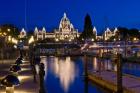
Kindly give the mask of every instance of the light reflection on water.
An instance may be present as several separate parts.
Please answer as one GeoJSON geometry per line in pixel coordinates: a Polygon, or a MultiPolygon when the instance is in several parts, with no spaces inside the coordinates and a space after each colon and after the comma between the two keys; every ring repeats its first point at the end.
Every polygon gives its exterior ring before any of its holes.
{"type": "Polygon", "coordinates": [[[99,70],[97,61],[98,61],[96,57],[94,57],[93,60],[93,67],[95,71],[99,70]]]}
{"type": "Polygon", "coordinates": [[[60,79],[61,86],[62,86],[65,92],[67,92],[69,89],[70,84],[71,86],[71,82],[72,84],[76,76],[77,72],[74,64],[70,57],[66,57],[66,59],[61,59],[57,57],[55,57],[54,60],[51,60],[50,65],[51,68],[50,68],[53,73],[54,73],[56,77],[60,79]]]}
{"type": "MultiPolygon", "coordinates": [[[[106,92],[99,87],[95,85],[91,85],[91,83],[87,83],[87,81],[85,81],[85,79],[83,75],[84,67],[83,65],[84,63],[82,59],[84,58],[82,57],[46,57],[46,59],[42,59],[41,62],[43,62],[45,65],[46,69],[45,71],[47,75],[45,77],[45,88],[47,92],[48,93],[108,93],[110,92],[106,92]]],[[[97,70],[98,68],[98,62],[94,62],[94,64],[92,66],[96,67],[97,70]],[[95,63],[95,66],[94,65],[95,63]]],[[[95,61],[97,61],[98,60],[94,58],[95,61]]],[[[94,61],[92,60],[91,60],[92,62],[94,61]]]]}
{"type": "Polygon", "coordinates": [[[130,74],[135,76],[140,77],[140,64],[138,63],[124,63],[123,66],[123,72],[127,74],[130,74]]]}
{"type": "Polygon", "coordinates": [[[107,70],[116,70],[114,71],[118,70],[116,68],[116,64],[113,63],[109,60],[100,60],[95,57],[91,58],[89,58],[93,60],[89,60],[88,63],[88,69],[91,70],[97,71],[102,70],[100,71],[107,70]]]}
{"type": "MultiPolygon", "coordinates": [[[[88,64],[89,70],[93,70],[95,71],[102,70],[100,71],[106,70],[117,71],[117,63],[113,62],[110,61],[112,60],[100,60],[95,57],[91,58],[93,57],[89,58],[92,59],[92,62],[89,61],[88,64]],[[91,66],[92,64],[92,68],[91,66]]],[[[140,77],[140,64],[138,63],[129,62],[125,63],[122,63],[122,67],[123,73],[129,74],[140,77]]]]}
{"type": "MultiPolygon", "coordinates": [[[[46,87],[48,91],[47,93],[110,93],[108,92],[103,92],[105,91],[95,85],[94,86],[89,83],[88,86],[88,92],[84,92],[85,87],[84,86],[85,83],[84,82],[81,77],[81,74],[83,74],[83,68],[84,68],[83,64],[82,57],[80,58],[76,58],[74,61],[73,58],[67,57],[45,57],[47,58],[42,58],[42,60],[41,60],[45,65],[46,76],[45,77],[46,81],[45,82],[45,87],[46,87]],[[77,60],[77,59],[81,59],[79,60],[77,60]]],[[[100,60],[95,57],[92,57],[88,59],[88,68],[89,68],[96,71],[100,69],[103,70],[110,70],[117,71],[117,66],[115,62],[111,62],[110,60],[100,60]]],[[[123,65],[123,72],[126,73],[140,77],[140,64],[126,63],[124,64],[123,65]]]]}

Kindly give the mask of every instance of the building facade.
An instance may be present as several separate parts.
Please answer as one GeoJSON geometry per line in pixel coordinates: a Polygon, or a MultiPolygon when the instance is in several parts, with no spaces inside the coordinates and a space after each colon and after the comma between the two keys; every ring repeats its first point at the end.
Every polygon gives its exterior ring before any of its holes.
{"type": "Polygon", "coordinates": [[[109,28],[107,28],[104,33],[103,35],[104,39],[105,40],[109,40],[112,36],[116,36],[115,35],[118,30],[116,27],[112,32],[109,28]]]}
{"type": "Polygon", "coordinates": [[[59,25],[59,29],[57,29],[54,31],[55,37],[55,38],[58,42],[59,40],[62,41],[60,40],[64,41],[63,40],[67,41],[71,41],[80,36],[79,35],[77,28],[76,30],[73,25],[68,18],[65,12],[61,20],[59,25]]]}
{"type": "MultiPolygon", "coordinates": [[[[67,16],[65,12],[63,16],[61,19],[59,24],[58,29],[55,29],[51,32],[47,32],[44,26],[41,30],[36,27],[34,30],[34,36],[33,34],[34,40],[39,40],[50,39],[58,42],[59,41],[68,41],[68,42],[76,40],[78,37],[79,39],[79,37],[81,33],[78,32],[78,29],[75,29],[73,25],[67,16]]],[[[109,40],[112,36],[116,36],[115,35],[118,30],[116,27],[114,30],[109,30],[111,29],[107,28],[106,29],[103,33],[103,34],[99,36],[98,34],[97,36],[97,30],[95,26],[93,28],[93,34],[95,35],[95,39],[97,40],[93,40],[92,38],[92,41],[109,40]]],[[[22,31],[21,31],[19,36],[20,38],[24,38],[26,36],[26,32],[23,28],[22,31]]]]}
{"type": "Polygon", "coordinates": [[[28,35],[27,34],[24,28],[23,27],[20,33],[19,38],[24,38],[28,35]]]}
{"type": "Polygon", "coordinates": [[[60,21],[59,28],[54,30],[54,31],[50,33],[51,32],[46,32],[45,28],[41,29],[43,30],[38,30],[37,26],[34,31],[34,36],[35,40],[42,40],[46,38],[54,39],[56,41],[72,41],[79,37],[80,36],[80,32],[79,34],[78,29],[75,29],[73,25],[70,21],[66,14],[65,12],[61,20],[60,21]]]}

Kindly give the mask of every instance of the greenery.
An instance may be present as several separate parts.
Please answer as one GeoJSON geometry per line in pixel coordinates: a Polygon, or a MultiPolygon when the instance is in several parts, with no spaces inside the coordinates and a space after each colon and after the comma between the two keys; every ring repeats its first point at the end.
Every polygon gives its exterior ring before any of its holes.
{"type": "Polygon", "coordinates": [[[84,29],[84,30],[80,36],[80,39],[92,39],[92,37],[95,41],[95,34],[93,32],[93,28],[91,19],[89,15],[87,14],[85,18],[84,29]]]}
{"type": "Polygon", "coordinates": [[[11,24],[3,24],[5,25],[1,25],[0,28],[1,30],[0,31],[1,35],[9,35],[15,38],[18,38],[19,32],[20,32],[18,28],[11,24]]]}
{"type": "Polygon", "coordinates": [[[127,28],[119,27],[118,30],[117,34],[116,32],[117,36],[117,39],[124,40],[126,40],[128,38],[129,34],[128,35],[129,30],[127,28]]]}
{"type": "Polygon", "coordinates": [[[111,39],[108,40],[113,41],[115,38],[118,42],[118,40],[125,41],[130,41],[128,40],[133,41],[134,38],[140,39],[140,34],[139,30],[135,28],[131,29],[130,29],[123,27],[118,27],[118,31],[114,34],[116,35],[109,38],[111,39]]]}

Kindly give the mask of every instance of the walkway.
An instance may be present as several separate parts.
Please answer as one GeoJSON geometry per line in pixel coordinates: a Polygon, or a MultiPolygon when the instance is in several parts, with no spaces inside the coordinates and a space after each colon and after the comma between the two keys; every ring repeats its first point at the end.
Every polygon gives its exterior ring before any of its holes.
{"type": "MultiPolygon", "coordinates": [[[[33,77],[29,61],[24,61],[24,62],[21,66],[22,71],[20,72],[19,73],[18,79],[19,78],[21,83],[20,85],[15,87],[15,92],[13,93],[38,93],[39,88],[38,84],[39,85],[38,83],[34,83],[33,81],[33,77]]],[[[10,65],[14,63],[16,61],[14,60],[8,60],[10,61],[6,60],[8,61],[4,60],[6,61],[0,61],[0,70],[1,68],[0,73],[0,79],[2,79],[2,78],[10,73],[9,70],[10,65]]],[[[5,88],[1,86],[0,87],[0,93],[5,93],[5,88]]]]}
{"type": "MultiPolygon", "coordinates": [[[[89,72],[89,76],[88,76],[90,80],[96,82],[98,84],[103,86],[104,87],[109,88],[110,86],[110,89],[116,91],[117,80],[117,76],[115,72],[107,71],[101,71],[103,72],[98,73],[100,72],[89,72]]],[[[126,93],[140,93],[140,78],[134,77],[136,76],[127,75],[123,75],[123,85],[125,92],[126,93]]]]}

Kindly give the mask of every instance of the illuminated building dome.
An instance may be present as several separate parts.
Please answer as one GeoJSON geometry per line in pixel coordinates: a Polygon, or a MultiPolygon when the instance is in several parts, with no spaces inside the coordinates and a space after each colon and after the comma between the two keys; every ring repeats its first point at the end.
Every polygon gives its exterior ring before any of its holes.
{"type": "Polygon", "coordinates": [[[74,29],[74,27],[72,23],[70,21],[65,12],[61,20],[59,25],[59,29],[55,30],[55,37],[56,35],[55,40],[56,38],[58,42],[58,40],[62,40],[65,41],[63,40],[67,41],[71,41],[75,39],[75,38],[79,36],[78,30],[76,29],[74,29]]]}
{"type": "Polygon", "coordinates": [[[50,33],[51,32],[46,32],[46,30],[44,26],[42,30],[38,30],[37,27],[35,28],[34,32],[34,36],[36,40],[40,40],[41,39],[42,40],[46,38],[53,39],[56,41],[72,41],[76,39],[78,36],[79,38],[80,32],[79,34],[77,29],[74,29],[74,27],[72,23],[70,21],[66,14],[65,12],[63,16],[61,19],[59,24],[59,28],[54,30],[54,31],[50,33]]]}

